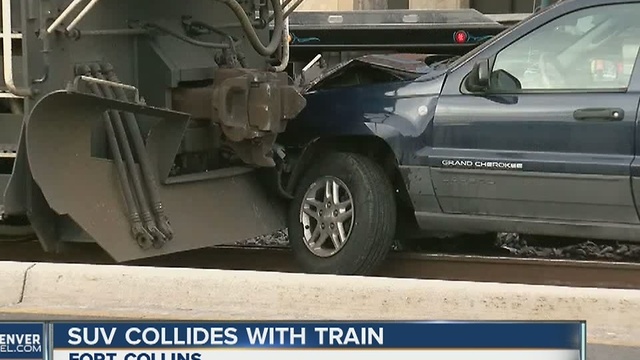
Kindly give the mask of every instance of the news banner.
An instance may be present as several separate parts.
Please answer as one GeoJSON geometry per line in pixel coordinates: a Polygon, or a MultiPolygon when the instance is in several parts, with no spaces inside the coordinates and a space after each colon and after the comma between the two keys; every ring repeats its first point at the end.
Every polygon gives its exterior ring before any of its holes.
{"type": "Polygon", "coordinates": [[[367,355],[368,359],[437,360],[535,360],[586,360],[586,322],[445,322],[421,321],[416,322],[167,322],[0,322],[0,359],[31,360],[216,360],[254,359],[269,360],[324,360],[328,357],[353,360],[367,355]]]}

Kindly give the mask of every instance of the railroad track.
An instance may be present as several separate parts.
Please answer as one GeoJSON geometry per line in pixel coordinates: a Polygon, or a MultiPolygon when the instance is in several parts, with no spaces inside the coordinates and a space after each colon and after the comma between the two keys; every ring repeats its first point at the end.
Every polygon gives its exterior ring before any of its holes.
{"type": "MultiPolygon", "coordinates": [[[[394,252],[374,276],[484,282],[521,283],[527,284],[630,289],[640,289],[640,264],[635,263],[537,259],[527,259],[504,257],[394,252]]],[[[292,254],[288,248],[280,247],[244,247],[229,246],[211,248],[130,262],[123,265],[202,268],[231,270],[247,270],[289,272],[299,272],[298,268],[292,260],[292,254]]],[[[48,254],[43,252],[36,241],[0,243],[0,260],[103,264],[114,264],[113,260],[95,244],[75,244],[67,248],[64,254],[48,254]]]]}

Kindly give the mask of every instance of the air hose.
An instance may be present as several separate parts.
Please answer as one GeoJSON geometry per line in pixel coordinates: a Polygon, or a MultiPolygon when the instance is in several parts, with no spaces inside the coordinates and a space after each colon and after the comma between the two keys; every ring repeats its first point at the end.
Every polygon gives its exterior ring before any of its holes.
{"type": "Polygon", "coordinates": [[[273,7],[274,17],[274,24],[275,24],[273,32],[274,35],[269,44],[266,46],[262,43],[254,29],[251,21],[240,4],[235,0],[214,0],[225,4],[232,10],[238,19],[252,46],[257,53],[266,57],[273,55],[283,41],[284,27],[284,19],[283,10],[279,0],[269,0],[273,7]]]}

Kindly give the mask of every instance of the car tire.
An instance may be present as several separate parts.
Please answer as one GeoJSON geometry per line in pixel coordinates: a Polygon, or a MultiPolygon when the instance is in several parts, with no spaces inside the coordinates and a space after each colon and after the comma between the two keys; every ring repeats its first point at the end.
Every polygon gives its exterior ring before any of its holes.
{"type": "Polygon", "coordinates": [[[394,189],[388,177],[380,166],[371,159],[358,154],[342,152],[337,152],[325,157],[317,163],[312,163],[297,186],[288,214],[289,241],[295,257],[305,272],[312,273],[350,275],[370,275],[386,257],[390,250],[394,239],[396,223],[396,209],[394,189]],[[335,205],[336,188],[339,201],[335,205]]]}

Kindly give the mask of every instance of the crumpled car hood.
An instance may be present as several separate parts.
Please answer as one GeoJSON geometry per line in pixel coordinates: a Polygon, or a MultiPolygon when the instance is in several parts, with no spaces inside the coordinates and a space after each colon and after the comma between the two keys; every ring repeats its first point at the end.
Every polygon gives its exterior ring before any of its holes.
{"type": "Polygon", "coordinates": [[[378,67],[405,74],[409,78],[417,78],[433,71],[448,59],[454,58],[454,55],[430,54],[398,53],[392,54],[370,54],[348,60],[337,65],[327,70],[303,87],[302,92],[304,93],[340,70],[356,62],[378,67]]]}

